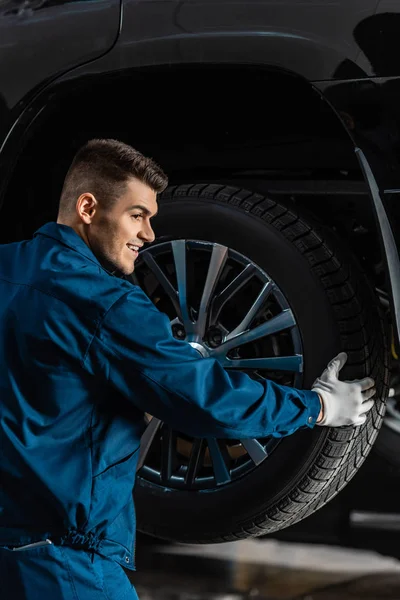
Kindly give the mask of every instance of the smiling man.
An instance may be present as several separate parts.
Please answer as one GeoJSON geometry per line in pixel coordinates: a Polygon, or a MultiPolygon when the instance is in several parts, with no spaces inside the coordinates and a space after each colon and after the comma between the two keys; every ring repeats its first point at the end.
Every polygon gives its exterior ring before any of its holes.
{"type": "Polygon", "coordinates": [[[122,276],[132,274],[140,247],[155,240],[150,220],[157,214],[157,194],[166,188],[167,178],[159,166],[135,149],[115,140],[91,140],[77,153],[66,176],[61,196],[57,222],[46,223],[28,240],[0,247],[0,600],[125,600],[138,598],[122,567],[134,570],[135,516],[132,494],[145,412],[192,436],[237,439],[287,436],[299,429],[315,426],[362,425],[371,406],[375,383],[369,378],[356,382],[340,382],[337,376],[347,357],[343,353],[334,359],[309,391],[280,386],[272,381],[255,381],[242,372],[228,372],[213,358],[203,358],[189,343],[174,339],[168,317],[157,309],[141,289],[122,276]]]}
{"type": "Polygon", "coordinates": [[[57,223],[69,226],[83,239],[103,266],[112,272],[118,271],[126,276],[134,271],[134,263],[140,249],[145,243],[154,241],[154,234],[150,221],[157,213],[157,193],[163,191],[167,184],[167,177],[155,163],[134,150],[118,142],[95,140],[82,149],[75,158],[66,177],[61,195],[59,212],[57,223]]]}

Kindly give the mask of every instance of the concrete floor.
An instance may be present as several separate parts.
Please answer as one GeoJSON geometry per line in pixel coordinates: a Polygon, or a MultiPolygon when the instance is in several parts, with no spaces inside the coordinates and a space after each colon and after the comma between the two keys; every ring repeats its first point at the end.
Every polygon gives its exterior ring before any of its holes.
{"type": "Polygon", "coordinates": [[[240,600],[244,599],[267,600],[381,600],[400,600],[400,561],[369,551],[348,549],[331,546],[310,545],[284,542],[271,539],[263,540],[252,539],[233,543],[194,546],[178,545],[137,544],[137,572],[128,574],[138,593],[140,600],[240,600]]]}

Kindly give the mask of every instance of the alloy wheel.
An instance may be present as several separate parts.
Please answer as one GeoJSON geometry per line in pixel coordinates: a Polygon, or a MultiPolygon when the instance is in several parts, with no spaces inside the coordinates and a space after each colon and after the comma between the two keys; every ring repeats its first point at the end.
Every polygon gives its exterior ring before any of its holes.
{"type": "MultiPolygon", "coordinates": [[[[136,264],[133,282],[139,285],[158,308],[169,316],[174,337],[192,345],[203,358],[214,357],[227,369],[239,369],[258,381],[267,378],[289,386],[302,387],[303,357],[300,333],[292,310],[282,291],[263,269],[235,250],[219,244],[206,241],[180,239],[159,242],[142,251],[136,264]]],[[[174,489],[197,490],[214,488],[231,483],[254,469],[274,451],[280,440],[272,437],[257,439],[225,440],[212,438],[198,439],[173,430],[158,419],[148,415],[148,426],[142,438],[140,461],[140,477],[152,483],[174,489]]]]}

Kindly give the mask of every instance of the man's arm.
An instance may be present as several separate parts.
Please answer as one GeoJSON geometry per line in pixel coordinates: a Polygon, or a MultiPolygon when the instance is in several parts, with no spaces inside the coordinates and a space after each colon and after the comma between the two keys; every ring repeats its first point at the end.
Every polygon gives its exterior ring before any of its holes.
{"type": "Polygon", "coordinates": [[[118,300],[107,313],[92,342],[85,359],[85,366],[94,373],[101,374],[130,401],[141,410],[159,418],[174,428],[195,436],[204,437],[246,438],[271,436],[280,437],[288,435],[301,428],[314,426],[321,409],[318,393],[279,385],[271,381],[255,381],[244,373],[225,370],[215,358],[203,358],[188,343],[176,340],[172,334],[168,317],[157,309],[139,287],[134,288],[118,300]]]}

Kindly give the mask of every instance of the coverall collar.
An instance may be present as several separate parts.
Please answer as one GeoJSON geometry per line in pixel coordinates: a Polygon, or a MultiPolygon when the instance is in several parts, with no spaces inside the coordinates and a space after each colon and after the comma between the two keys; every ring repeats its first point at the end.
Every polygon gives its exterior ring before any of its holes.
{"type": "Polygon", "coordinates": [[[95,263],[108,272],[100,263],[90,248],[80,236],[76,233],[72,227],[54,222],[48,222],[40,228],[34,233],[34,237],[37,235],[43,235],[54,239],[62,244],[86,257],[88,259],[95,263]]]}

